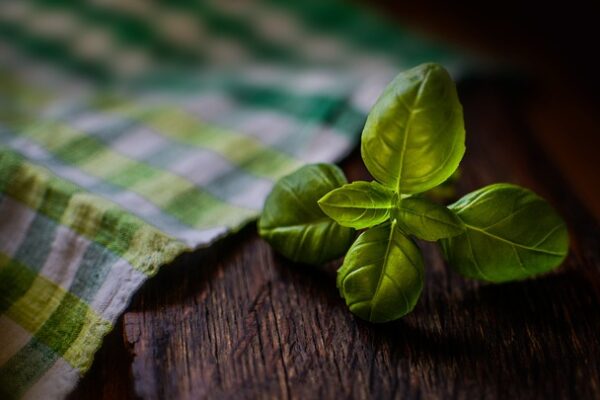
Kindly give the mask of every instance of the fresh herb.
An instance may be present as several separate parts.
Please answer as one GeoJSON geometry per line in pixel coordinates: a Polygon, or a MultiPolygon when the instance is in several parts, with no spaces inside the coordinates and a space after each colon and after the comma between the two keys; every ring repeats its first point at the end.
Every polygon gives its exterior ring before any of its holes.
{"type": "Polygon", "coordinates": [[[359,236],[346,255],[344,262],[337,275],[337,285],[348,306],[352,312],[361,318],[373,322],[385,322],[399,318],[411,311],[417,302],[423,288],[424,276],[423,260],[419,249],[414,242],[398,228],[396,219],[367,230],[359,236]]]}
{"type": "Polygon", "coordinates": [[[510,184],[500,183],[486,186],[467,195],[449,207],[464,223],[466,230],[460,235],[441,240],[441,245],[445,257],[454,268],[463,275],[472,278],[495,282],[501,282],[524,278],[551,270],[563,262],[568,250],[568,236],[565,223],[546,201],[528,189],[510,184]]]}
{"type": "Polygon", "coordinates": [[[369,114],[361,137],[361,154],[367,168],[373,177],[382,184],[398,193],[409,194],[424,192],[440,184],[450,177],[457,168],[465,151],[465,134],[462,109],[454,84],[446,70],[441,66],[433,64],[424,64],[399,75],[390,83],[379,98],[369,114]]]}
{"type": "Polygon", "coordinates": [[[280,253],[291,260],[308,264],[320,264],[326,261],[342,256],[351,244],[354,238],[354,233],[353,229],[341,226],[324,214],[318,204],[318,200],[330,191],[348,182],[339,167],[329,164],[314,164],[305,166],[279,180],[267,198],[265,204],[264,210],[258,224],[259,234],[264,238],[280,253]]]}
{"type": "Polygon", "coordinates": [[[464,232],[465,226],[460,218],[448,208],[430,201],[424,198],[414,197],[410,197],[401,201],[394,211],[400,227],[405,232],[423,240],[434,241],[445,238],[449,238],[464,232]]]}
{"type": "Polygon", "coordinates": [[[295,261],[316,264],[333,259],[348,251],[337,275],[337,285],[351,312],[368,321],[383,322],[397,319],[412,311],[420,296],[424,280],[423,259],[414,239],[438,241],[445,257],[453,268],[466,277],[495,282],[522,279],[548,271],[560,265],[568,253],[568,235],[565,223],[549,204],[530,190],[511,184],[493,184],[471,193],[447,207],[432,202],[423,192],[435,190],[455,174],[465,150],[465,134],[462,110],[453,81],[443,67],[435,64],[424,64],[398,75],[384,91],[369,114],[362,134],[361,154],[367,168],[376,181],[347,183],[341,171],[335,166],[323,164],[306,166],[277,182],[267,200],[258,231],[279,252],[295,261]],[[354,229],[366,229],[353,243],[354,229]]]}
{"type": "Polygon", "coordinates": [[[358,181],[343,186],[328,193],[318,201],[320,208],[329,216],[341,225],[357,229],[367,228],[384,222],[390,219],[390,213],[393,208],[395,197],[395,193],[376,182],[370,182],[358,181]]]}

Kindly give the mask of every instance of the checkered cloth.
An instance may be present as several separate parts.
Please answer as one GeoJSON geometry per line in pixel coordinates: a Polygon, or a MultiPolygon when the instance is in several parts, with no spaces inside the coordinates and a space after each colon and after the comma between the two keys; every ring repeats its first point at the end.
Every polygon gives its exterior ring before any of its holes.
{"type": "Polygon", "coordinates": [[[401,69],[426,61],[438,61],[457,71],[462,60],[351,5],[330,1],[177,1],[153,2],[144,0],[48,1],[0,1],[0,398],[64,398],[91,365],[94,354],[137,288],[179,254],[207,245],[256,218],[274,181],[308,162],[340,160],[356,142],[368,110],[386,83],[401,69]]]}

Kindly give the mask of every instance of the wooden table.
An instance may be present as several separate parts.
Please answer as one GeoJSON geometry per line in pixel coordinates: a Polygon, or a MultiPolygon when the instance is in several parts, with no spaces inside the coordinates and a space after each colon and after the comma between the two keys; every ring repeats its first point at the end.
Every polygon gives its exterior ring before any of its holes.
{"type": "MultiPolygon", "coordinates": [[[[71,397],[77,399],[165,398],[265,398],[324,399],[361,398],[462,398],[541,398],[600,398],[600,228],[594,216],[600,217],[600,127],[600,102],[589,102],[577,88],[553,86],[561,78],[560,71],[535,88],[495,79],[473,79],[459,84],[459,93],[464,106],[468,144],[457,189],[459,195],[493,182],[506,181],[528,186],[549,200],[567,220],[571,235],[571,253],[561,269],[533,280],[495,285],[463,279],[444,264],[435,245],[421,243],[426,259],[426,285],[415,311],[400,321],[383,325],[366,324],[349,313],[335,287],[335,263],[319,270],[292,263],[274,254],[251,225],[207,250],[184,256],[164,268],[139,291],[98,353],[93,366],[71,397]]],[[[434,13],[415,5],[403,10],[416,18],[422,17],[460,36],[462,28],[485,44],[485,21],[455,18],[440,8],[434,13]]],[[[510,38],[503,36],[501,42],[523,55],[545,42],[546,34],[522,45],[531,30],[529,24],[510,38]]],[[[356,151],[342,164],[350,179],[369,178],[356,151]]],[[[540,55],[537,66],[547,62],[540,55]]],[[[563,11],[554,10],[557,18],[563,11]]]]}
{"type": "MultiPolygon", "coordinates": [[[[568,221],[572,243],[570,256],[559,270],[534,280],[497,285],[468,281],[447,268],[435,246],[422,243],[426,259],[426,287],[414,312],[400,321],[383,325],[366,324],[349,313],[335,287],[335,264],[319,270],[292,263],[274,254],[252,225],[207,250],[184,256],[165,268],[142,288],[99,352],[92,368],[71,398],[114,399],[135,397],[172,399],[177,398],[427,398],[600,398],[600,230],[597,222],[578,199],[554,163],[542,150],[528,116],[532,97],[501,82],[474,80],[460,84],[459,90],[464,106],[467,131],[467,150],[458,187],[459,195],[491,182],[506,181],[528,186],[548,199],[568,221]]],[[[357,152],[342,164],[350,179],[368,178],[357,152]]]]}

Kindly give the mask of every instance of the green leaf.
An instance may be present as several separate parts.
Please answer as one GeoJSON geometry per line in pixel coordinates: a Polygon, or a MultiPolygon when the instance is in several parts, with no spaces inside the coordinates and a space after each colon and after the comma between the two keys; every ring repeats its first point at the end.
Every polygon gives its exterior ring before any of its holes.
{"type": "Polygon", "coordinates": [[[361,149],[362,157],[369,171],[379,182],[399,193],[413,194],[426,191],[445,181],[456,170],[465,151],[465,134],[462,110],[453,81],[445,69],[437,64],[424,64],[398,75],[384,91],[372,109],[367,119],[362,135],[361,149]]]}
{"type": "Polygon", "coordinates": [[[465,231],[464,223],[452,211],[445,207],[432,202],[424,198],[416,197],[409,197],[411,198],[402,199],[394,213],[400,227],[406,232],[424,240],[433,241],[458,235],[465,231]]]}
{"type": "Polygon", "coordinates": [[[361,229],[377,225],[389,219],[390,215],[390,210],[393,205],[394,193],[376,182],[357,181],[343,186],[328,193],[320,199],[318,203],[324,213],[341,225],[358,229],[361,229]]]}
{"type": "Polygon", "coordinates": [[[276,183],[266,200],[263,212],[258,223],[259,234],[271,244],[273,248],[286,257],[294,261],[310,264],[319,264],[341,256],[351,244],[354,237],[354,231],[349,228],[340,226],[322,212],[317,202],[323,195],[347,182],[343,173],[337,166],[329,164],[313,164],[302,167],[293,173],[282,178],[276,183]]]}
{"type": "Polygon", "coordinates": [[[551,270],[561,264],[568,252],[569,239],[565,223],[546,201],[529,190],[515,185],[499,183],[487,186],[467,195],[449,207],[453,210],[465,224],[466,230],[463,234],[441,241],[442,249],[451,266],[465,276],[494,282],[501,282],[525,278],[551,270]]]}
{"type": "Polygon", "coordinates": [[[424,275],[422,257],[418,248],[411,239],[404,235],[396,226],[396,222],[390,222],[370,229],[362,233],[350,249],[342,265],[337,274],[337,285],[350,310],[360,318],[373,322],[385,322],[397,319],[410,312],[414,307],[422,291],[424,275]]]}

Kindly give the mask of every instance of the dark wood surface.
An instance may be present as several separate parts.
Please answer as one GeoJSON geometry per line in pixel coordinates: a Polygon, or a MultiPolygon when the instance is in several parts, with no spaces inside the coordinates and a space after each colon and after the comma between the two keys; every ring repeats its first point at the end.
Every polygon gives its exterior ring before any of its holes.
{"type": "MultiPolygon", "coordinates": [[[[435,245],[420,243],[426,257],[426,284],[422,297],[414,312],[398,322],[375,326],[357,319],[347,310],[335,287],[335,262],[319,270],[291,263],[275,254],[251,226],[208,249],[180,257],[173,265],[166,266],[135,295],[132,303],[100,350],[93,366],[71,397],[90,399],[114,399],[140,397],[153,399],[198,398],[241,399],[252,398],[336,399],[347,398],[435,398],[577,399],[600,398],[600,227],[571,189],[569,181],[538,141],[539,135],[530,113],[532,102],[538,101],[531,91],[513,90],[505,82],[469,81],[459,86],[467,128],[467,149],[457,190],[459,195],[493,182],[506,181],[528,186],[549,200],[567,220],[571,235],[571,253],[561,269],[533,280],[496,285],[463,279],[444,264],[435,245]]],[[[342,164],[350,179],[362,179],[368,177],[357,152],[342,164]]]]}

